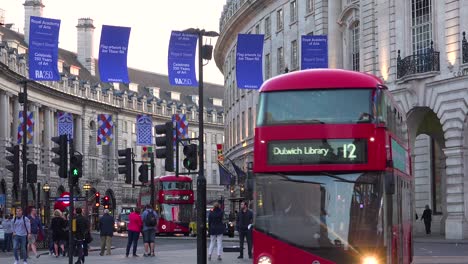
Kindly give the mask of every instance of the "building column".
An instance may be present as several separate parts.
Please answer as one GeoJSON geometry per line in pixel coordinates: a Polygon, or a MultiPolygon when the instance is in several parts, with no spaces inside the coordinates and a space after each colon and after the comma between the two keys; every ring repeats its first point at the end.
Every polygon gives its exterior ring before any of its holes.
{"type": "Polygon", "coordinates": [[[464,183],[463,164],[463,148],[460,146],[456,146],[443,149],[446,159],[446,203],[447,217],[445,221],[445,239],[464,239],[466,235],[467,222],[464,216],[464,202],[463,187],[464,183]]]}
{"type": "Polygon", "coordinates": [[[74,127],[74,140],[76,151],[77,151],[83,154],[83,120],[82,116],[77,115],[74,121],[75,122],[74,127]]]}
{"type": "Polygon", "coordinates": [[[9,127],[9,120],[8,116],[9,104],[9,98],[6,92],[0,92],[0,120],[3,120],[3,126],[0,126],[0,163],[1,167],[0,171],[5,171],[3,174],[7,173],[6,172],[5,165],[6,165],[5,157],[5,153],[6,153],[5,149],[9,144],[8,145],[9,133],[8,129],[9,127]]]}
{"type": "Polygon", "coordinates": [[[335,0],[331,1],[328,1],[328,52],[329,50],[328,56],[328,60],[329,68],[343,68],[343,34],[337,22],[340,14],[342,10],[342,5],[341,0],[335,0]]]}
{"type": "Polygon", "coordinates": [[[13,121],[11,129],[11,134],[12,142],[13,144],[17,144],[18,138],[18,133],[19,119],[20,105],[18,99],[18,97],[14,97],[13,108],[13,121]]]}
{"type": "Polygon", "coordinates": [[[32,102],[29,106],[29,111],[33,113],[34,125],[33,129],[32,152],[30,147],[28,154],[29,158],[36,164],[40,161],[39,157],[41,149],[40,142],[39,123],[40,125],[41,120],[39,120],[39,105],[32,102]]]}
{"type": "Polygon", "coordinates": [[[50,108],[45,108],[44,111],[44,147],[43,145],[44,151],[44,173],[50,177],[46,180],[50,182],[51,156],[51,138],[53,134],[53,114],[50,108]]]}

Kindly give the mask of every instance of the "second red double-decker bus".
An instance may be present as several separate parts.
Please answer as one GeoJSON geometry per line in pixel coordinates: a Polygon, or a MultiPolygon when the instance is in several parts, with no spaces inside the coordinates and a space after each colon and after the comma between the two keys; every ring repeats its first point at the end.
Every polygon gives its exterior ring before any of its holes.
{"type": "Polygon", "coordinates": [[[253,235],[255,264],[305,263],[310,264],[372,264],[397,263],[410,264],[412,259],[411,210],[411,191],[413,182],[410,171],[410,162],[405,118],[393,101],[391,95],[381,80],[374,76],[357,72],[333,69],[299,71],[282,75],[266,81],[260,91],[259,105],[254,150],[255,196],[255,214],[253,235]]]}
{"type": "MultiPolygon", "coordinates": [[[[174,234],[180,234],[189,235],[189,225],[193,208],[194,200],[192,180],[190,177],[184,176],[162,176],[154,179],[155,189],[155,210],[159,215],[159,219],[157,229],[157,235],[161,234],[165,234],[169,235],[174,234]]],[[[150,186],[141,189],[138,201],[138,206],[142,208],[146,205],[150,203],[151,197],[150,186]]]]}

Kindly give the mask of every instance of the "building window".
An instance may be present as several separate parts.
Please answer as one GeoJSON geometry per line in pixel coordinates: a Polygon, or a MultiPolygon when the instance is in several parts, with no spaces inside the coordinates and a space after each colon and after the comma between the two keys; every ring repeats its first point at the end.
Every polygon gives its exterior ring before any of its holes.
{"type": "Polygon", "coordinates": [[[240,142],[240,118],[238,114],[237,116],[236,131],[236,143],[240,142]]]}
{"type": "Polygon", "coordinates": [[[253,116],[252,109],[250,106],[248,109],[248,136],[250,136],[254,133],[252,133],[253,129],[253,116]]]}
{"type": "Polygon", "coordinates": [[[297,21],[297,1],[293,0],[295,1],[290,2],[290,23],[293,23],[297,21]]]}
{"type": "Polygon", "coordinates": [[[279,9],[277,12],[277,17],[276,15],[277,22],[276,20],[277,24],[276,22],[277,27],[277,31],[279,31],[283,29],[284,22],[283,15],[283,9],[279,9]]]}
{"type": "Polygon", "coordinates": [[[265,18],[265,26],[264,24],[265,32],[265,37],[269,37],[271,34],[271,23],[270,18],[269,16],[265,18]]]}
{"type": "Polygon", "coordinates": [[[271,67],[270,54],[266,54],[265,57],[265,70],[264,68],[265,74],[265,79],[269,79],[271,76],[271,67]]]}
{"type": "Polygon", "coordinates": [[[277,50],[277,74],[279,74],[283,73],[284,67],[284,56],[283,47],[279,47],[277,50]]]}
{"type": "Polygon", "coordinates": [[[359,30],[359,22],[355,22],[351,29],[352,51],[352,70],[355,71],[359,71],[360,69],[360,63],[359,65],[360,57],[360,48],[359,43],[360,39],[359,30]]]}
{"type": "Polygon", "coordinates": [[[312,13],[314,10],[314,0],[306,0],[306,7],[307,13],[312,13]]]}
{"type": "Polygon", "coordinates": [[[422,54],[427,52],[431,45],[432,37],[432,9],[431,0],[411,0],[411,7],[412,29],[412,44],[413,54],[422,54]]]}
{"type": "Polygon", "coordinates": [[[242,128],[242,134],[241,132],[242,139],[245,139],[246,137],[246,128],[245,111],[243,111],[241,115],[242,119],[242,126],[241,130],[242,128]]]}
{"type": "Polygon", "coordinates": [[[291,69],[297,69],[298,67],[298,49],[297,40],[293,40],[291,43],[291,69]]]}
{"type": "Polygon", "coordinates": [[[259,34],[260,32],[260,24],[257,24],[255,27],[255,34],[259,34]]]}

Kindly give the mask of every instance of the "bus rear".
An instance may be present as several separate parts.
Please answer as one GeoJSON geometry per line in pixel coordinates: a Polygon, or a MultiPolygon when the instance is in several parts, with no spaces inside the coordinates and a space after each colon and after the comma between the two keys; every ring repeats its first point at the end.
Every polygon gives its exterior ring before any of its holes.
{"type": "MultiPolygon", "coordinates": [[[[319,263],[323,264],[340,263],[378,264],[385,263],[409,263],[409,248],[402,250],[405,246],[391,246],[393,237],[391,232],[395,227],[403,229],[403,221],[397,217],[393,222],[394,206],[402,209],[402,200],[394,197],[395,175],[392,160],[391,142],[396,142],[407,154],[407,143],[389,130],[382,112],[384,108],[381,103],[389,95],[381,81],[374,76],[350,71],[325,69],[296,72],[277,77],[266,82],[261,88],[254,149],[255,197],[254,263],[319,263]],[[396,256],[391,252],[398,249],[396,256]]],[[[409,184],[405,185],[409,189],[411,182],[408,171],[398,172],[409,184]]],[[[403,162],[407,161],[408,156],[403,155],[403,162]]]]}
{"type": "MultiPolygon", "coordinates": [[[[176,234],[180,234],[189,235],[189,225],[193,208],[194,201],[194,197],[192,181],[191,177],[181,176],[162,176],[154,179],[155,187],[155,209],[159,215],[157,230],[157,234],[165,234],[169,235],[176,234]]],[[[150,187],[145,187],[141,189],[140,198],[140,207],[150,203],[150,187]]]]}

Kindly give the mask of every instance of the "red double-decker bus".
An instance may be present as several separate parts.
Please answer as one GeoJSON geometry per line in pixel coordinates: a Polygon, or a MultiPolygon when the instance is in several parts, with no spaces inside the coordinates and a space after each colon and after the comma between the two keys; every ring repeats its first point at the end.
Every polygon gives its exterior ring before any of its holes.
{"type": "Polygon", "coordinates": [[[305,263],[310,264],[356,264],[411,263],[412,258],[411,209],[411,193],[413,181],[410,170],[410,160],[405,117],[392,100],[391,94],[380,79],[369,74],[335,69],[317,69],[288,73],[269,80],[261,86],[254,148],[255,195],[253,240],[255,264],[305,263]]]}
{"type": "MultiPolygon", "coordinates": [[[[193,209],[194,197],[192,179],[186,176],[162,176],[154,179],[155,189],[155,210],[159,215],[159,219],[156,233],[157,235],[164,234],[170,235],[175,234],[180,234],[189,235],[189,225],[193,209]]],[[[142,187],[139,195],[138,204],[139,208],[143,208],[148,204],[150,204],[151,196],[151,190],[149,186],[145,187],[142,187]]]]}

